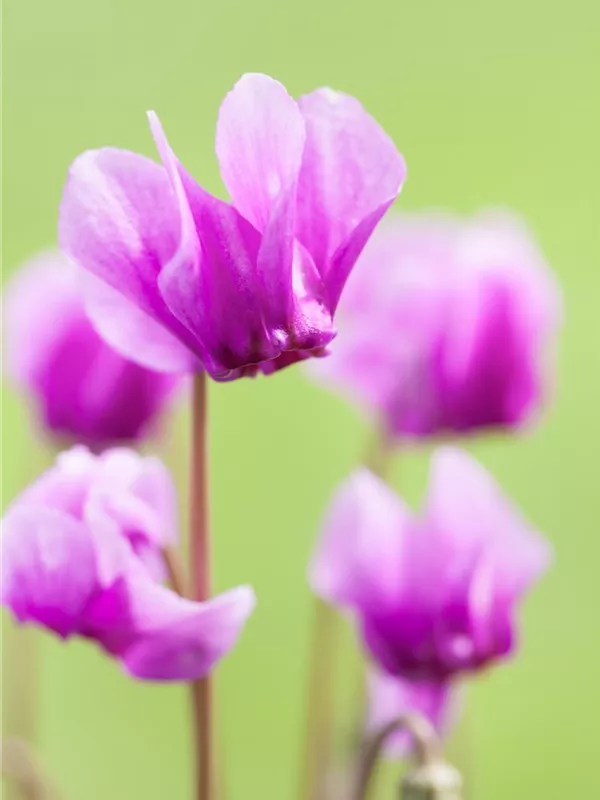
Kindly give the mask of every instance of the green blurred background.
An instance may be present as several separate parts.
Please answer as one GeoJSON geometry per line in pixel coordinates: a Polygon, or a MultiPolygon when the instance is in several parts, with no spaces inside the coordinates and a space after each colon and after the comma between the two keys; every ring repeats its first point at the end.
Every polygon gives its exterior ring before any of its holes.
{"type": "MultiPolygon", "coordinates": [[[[275,0],[205,2],[134,0],[5,0],[3,34],[3,267],[6,275],[31,253],[55,242],[57,206],[68,163],[82,150],[108,144],[153,154],[144,111],[157,109],[181,161],[212,191],[222,192],[212,146],[218,103],[243,71],[263,71],[278,77],[294,95],[324,84],[356,94],[390,133],[409,162],[409,177],[398,207],[412,210],[442,205],[466,213],[488,204],[510,205],[528,217],[564,287],[568,317],[561,349],[559,390],[553,407],[536,430],[520,441],[490,440],[473,448],[556,546],[557,566],[526,604],[522,655],[514,662],[479,679],[469,692],[468,748],[471,797],[481,800],[600,797],[597,720],[600,715],[600,491],[596,452],[600,442],[599,314],[600,266],[600,4],[595,0],[548,3],[536,0],[430,2],[307,0],[298,5],[275,0]]],[[[270,379],[212,387],[213,510],[218,588],[251,581],[260,602],[238,648],[218,672],[229,800],[295,797],[296,792],[310,598],[305,584],[305,565],[328,493],[361,457],[369,430],[345,402],[314,387],[297,368],[270,379]]],[[[186,691],[132,683],[92,647],[38,637],[41,654],[39,740],[43,755],[72,800],[189,798],[186,691]]],[[[51,457],[34,449],[30,418],[19,399],[7,388],[3,405],[3,503],[7,502],[51,457]]],[[[427,454],[405,453],[398,460],[395,479],[412,501],[422,493],[427,454]]],[[[184,483],[186,418],[182,411],[164,451],[184,483]]],[[[5,641],[9,649],[18,641],[5,624],[5,641]]],[[[4,683],[5,707],[10,707],[10,685],[4,683]]],[[[352,670],[349,657],[345,673],[350,687],[352,670]]]]}

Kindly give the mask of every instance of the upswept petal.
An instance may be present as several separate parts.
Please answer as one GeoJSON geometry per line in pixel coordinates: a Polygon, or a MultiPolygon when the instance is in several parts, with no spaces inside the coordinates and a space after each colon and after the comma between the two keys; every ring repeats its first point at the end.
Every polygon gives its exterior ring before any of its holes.
{"type": "Polygon", "coordinates": [[[392,141],[355,98],[324,87],[300,98],[298,104],[306,124],[307,136],[298,190],[297,236],[311,253],[320,272],[331,286],[331,303],[335,306],[350,269],[368,237],[367,229],[374,227],[379,218],[398,195],[405,177],[405,163],[392,141]],[[346,241],[362,223],[363,227],[351,244],[346,241]],[[331,261],[337,250],[338,254],[334,270],[331,261]]]}
{"type": "Polygon", "coordinates": [[[131,152],[110,148],[84,152],[71,165],[61,204],[59,223],[59,242],[65,253],[77,263],[115,288],[158,320],[168,315],[156,287],[156,280],[162,266],[171,258],[177,247],[179,236],[177,212],[172,191],[164,168],[147,158],[131,152]]]}
{"type": "Polygon", "coordinates": [[[449,297],[446,325],[447,336],[442,342],[439,353],[438,372],[438,394],[445,399],[449,427],[458,431],[487,426],[491,427],[519,421],[529,416],[539,392],[536,362],[537,355],[528,343],[522,321],[518,318],[514,289],[499,275],[470,276],[459,277],[452,288],[455,298],[449,297]]]}
{"type": "Polygon", "coordinates": [[[2,604],[9,607],[21,622],[38,622],[65,638],[79,631],[83,613],[96,587],[96,563],[93,545],[84,524],[59,510],[41,507],[15,505],[4,518],[2,525],[2,579],[1,584],[2,604]]]}
{"type": "Polygon", "coordinates": [[[357,472],[342,484],[335,494],[323,526],[321,536],[311,564],[309,578],[313,591],[328,602],[366,612],[372,607],[388,607],[398,595],[403,583],[403,573],[408,565],[407,553],[412,537],[412,527],[409,512],[401,499],[381,480],[364,468],[357,472]]]}
{"type": "Polygon", "coordinates": [[[274,206],[282,192],[296,183],[300,169],[306,133],[304,119],[296,103],[281,83],[263,74],[245,74],[223,100],[219,114],[216,136],[216,151],[224,183],[236,208],[261,233],[265,232],[274,206]]]}
{"type": "Polygon", "coordinates": [[[151,549],[151,545],[142,535],[138,541],[129,536],[127,530],[122,529],[120,520],[109,512],[102,502],[91,492],[85,506],[83,518],[95,551],[98,583],[104,593],[109,595],[108,600],[101,601],[101,605],[114,605],[116,597],[120,597],[119,603],[124,607],[127,603],[126,583],[135,579],[143,579],[149,581],[163,580],[166,571],[161,550],[155,547],[151,549]],[[146,549],[139,546],[140,542],[148,545],[146,549]],[[135,552],[137,543],[141,553],[135,552]],[[151,551],[152,557],[147,556],[151,551]]]}
{"type": "Polygon", "coordinates": [[[493,572],[494,590],[504,597],[511,598],[527,590],[549,566],[552,557],[550,545],[521,516],[491,476],[477,461],[465,452],[453,447],[441,447],[435,452],[432,462],[427,503],[426,520],[435,540],[430,545],[439,552],[443,550],[449,557],[460,556],[461,563],[474,562],[488,564],[493,572]]]}
{"type": "Polygon", "coordinates": [[[121,658],[125,668],[130,674],[142,679],[161,681],[195,680],[207,674],[220,659],[226,655],[236,642],[248,617],[255,606],[254,591],[249,587],[243,586],[229,591],[203,603],[197,603],[187,600],[160,586],[146,582],[141,582],[131,590],[131,620],[136,633],[131,645],[127,647],[121,658]]]}
{"type": "Polygon", "coordinates": [[[197,337],[205,368],[216,380],[227,380],[235,377],[240,364],[257,363],[266,358],[276,357],[281,348],[270,340],[264,322],[262,295],[257,284],[257,259],[261,236],[233,207],[207,193],[186,172],[171,149],[156,115],[150,114],[151,129],[177,198],[181,221],[181,243],[177,252],[161,273],[158,284],[162,295],[173,314],[197,337]]]}
{"type": "Polygon", "coordinates": [[[389,200],[377,206],[374,211],[363,218],[341,243],[332,256],[330,261],[325,280],[327,295],[332,314],[336,310],[347,280],[355,264],[378,224],[394,200],[389,200]]]}
{"type": "Polygon", "coordinates": [[[17,505],[39,507],[54,508],[78,519],[82,519],[83,509],[87,494],[89,485],[96,473],[97,466],[95,458],[85,446],[77,445],[67,451],[59,453],[53,466],[30,485],[17,497],[11,509],[17,505]]]}
{"type": "Polygon", "coordinates": [[[29,261],[11,277],[4,288],[2,307],[2,338],[3,342],[2,361],[2,372],[10,377],[16,384],[27,385],[32,382],[47,363],[58,342],[72,323],[73,315],[77,313],[80,303],[75,277],[76,267],[68,262],[59,252],[50,251],[40,253],[29,261]]]}
{"type": "Polygon", "coordinates": [[[89,289],[88,304],[95,326],[119,352],[146,366],[164,371],[179,371],[186,361],[180,349],[145,318],[143,312],[171,332],[186,346],[194,350],[194,339],[168,309],[157,287],[157,278],[162,268],[171,258],[179,247],[180,229],[175,200],[165,169],[149,159],[134,153],[111,148],[85,152],[72,163],[61,203],[59,221],[59,243],[64,252],[74,261],[121,294],[140,310],[128,319],[132,309],[98,284],[89,289]],[[171,370],[165,363],[171,353],[176,360],[171,370]],[[144,346],[144,335],[149,337],[148,352],[144,346]]]}
{"type": "Polygon", "coordinates": [[[528,334],[536,344],[548,345],[548,338],[555,334],[564,321],[564,302],[557,280],[549,268],[530,231],[518,216],[504,209],[491,209],[478,214],[464,230],[458,241],[457,261],[464,265],[465,269],[484,274],[503,276],[505,281],[514,287],[515,293],[514,301],[521,315],[521,321],[528,334]]]}
{"type": "Polygon", "coordinates": [[[177,335],[173,332],[178,320],[173,320],[167,327],[107,283],[91,274],[83,276],[82,287],[86,312],[93,326],[104,340],[124,357],[149,369],[167,373],[188,373],[202,368],[194,350],[191,334],[177,335]]]}
{"type": "Polygon", "coordinates": [[[98,465],[98,473],[89,493],[89,502],[98,502],[102,507],[118,524],[123,531],[142,534],[159,549],[175,541],[177,526],[177,503],[175,487],[170,472],[158,458],[142,456],[127,448],[113,448],[102,455],[98,465]]]}
{"type": "Polygon", "coordinates": [[[296,103],[279,82],[263,74],[245,74],[222,102],[217,126],[216,149],[223,179],[235,207],[263,234],[257,262],[257,270],[264,298],[264,314],[269,327],[279,330],[285,347],[294,346],[302,349],[302,333],[297,331],[298,344],[285,341],[286,331],[294,329],[292,299],[292,267],[294,243],[297,186],[305,140],[305,123],[296,103]]]}

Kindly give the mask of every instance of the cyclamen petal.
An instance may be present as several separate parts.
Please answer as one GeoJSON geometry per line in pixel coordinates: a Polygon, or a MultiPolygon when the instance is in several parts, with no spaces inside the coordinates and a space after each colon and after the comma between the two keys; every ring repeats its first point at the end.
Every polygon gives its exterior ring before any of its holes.
{"type": "Polygon", "coordinates": [[[94,328],[104,341],[124,357],[148,369],[161,373],[185,373],[200,369],[201,365],[198,357],[171,332],[138,306],[108,284],[91,274],[86,274],[82,286],[86,314],[94,328]]]}
{"type": "Polygon", "coordinates": [[[283,190],[296,184],[301,165],[306,135],[304,119],[298,105],[290,96],[281,83],[265,75],[257,74],[245,74],[223,100],[219,114],[216,137],[216,151],[224,183],[236,208],[259,231],[264,232],[269,222],[276,199],[283,190]],[[247,122],[242,128],[239,123],[242,119],[247,122]]]}
{"type": "Polygon", "coordinates": [[[491,478],[471,457],[452,448],[440,448],[433,457],[432,488],[424,514],[411,518],[402,502],[373,477],[362,476],[347,481],[334,498],[312,568],[312,587],[317,594],[354,615],[365,646],[381,669],[394,676],[416,683],[442,684],[462,673],[471,673],[514,652],[515,613],[524,595],[550,564],[550,548],[511,507],[491,478]]]}
{"type": "Polygon", "coordinates": [[[408,510],[385,483],[364,468],[350,477],[335,494],[323,525],[322,535],[311,564],[309,579],[313,590],[321,597],[333,603],[352,607],[356,604],[385,604],[393,602],[402,577],[398,570],[410,531],[411,522],[408,510]]]}
{"type": "Polygon", "coordinates": [[[260,292],[256,291],[258,278],[256,265],[260,243],[258,232],[230,205],[210,195],[197,185],[178,162],[155,115],[151,115],[150,120],[156,143],[173,185],[180,211],[182,236],[179,249],[159,277],[158,286],[170,309],[197,336],[197,347],[207,370],[217,379],[228,380],[236,376],[240,363],[253,363],[265,358],[275,357],[280,350],[276,341],[272,341],[265,324],[260,292]]]}
{"type": "Polygon", "coordinates": [[[99,516],[105,516],[115,523],[121,533],[125,535],[136,555],[156,579],[163,579],[166,574],[161,551],[176,541],[177,513],[175,489],[169,473],[159,459],[151,457],[141,458],[136,452],[123,448],[109,450],[97,465],[95,478],[88,488],[84,514],[92,529],[99,516]]]}
{"type": "MultiPolygon", "coordinates": [[[[195,603],[175,596],[159,587],[154,587],[158,607],[158,589],[162,592],[161,604],[167,612],[157,625],[156,619],[151,619],[148,629],[142,624],[136,640],[125,652],[123,662],[128,672],[136,677],[157,681],[193,680],[204,676],[235,645],[244,624],[255,605],[254,592],[248,587],[239,587],[204,603],[195,603]]],[[[146,613],[142,606],[148,599],[144,593],[136,600],[141,612],[146,613]]]]}
{"type": "Polygon", "coordinates": [[[89,301],[94,324],[116,348],[160,370],[198,370],[202,365],[215,380],[226,381],[261,372],[267,374],[309,357],[322,357],[335,335],[333,316],[341,292],[354,263],[385,210],[397,196],[405,175],[404,162],[391,141],[356,101],[342,94],[333,105],[327,98],[338,95],[324,90],[295,102],[280,84],[266,75],[244,75],[222,103],[217,130],[217,155],[232,204],[216,199],[196,183],[177,160],[154,113],[149,120],[164,168],[135,154],[116,150],[102,150],[85,154],[73,163],[61,206],[60,241],[71,258],[137,305],[140,313],[128,315],[108,296],[89,301]],[[165,329],[162,337],[155,326],[165,329]]]}
{"type": "Polygon", "coordinates": [[[2,569],[1,596],[2,604],[11,608],[19,622],[38,622],[64,638],[78,632],[81,618],[95,590],[95,558],[93,544],[81,522],[56,509],[16,506],[9,511],[2,522],[2,569]]]}
{"type": "Polygon", "coordinates": [[[49,359],[63,337],[68,336],[69,322],[77,302],[77,294],[73,279],[75,267],[71,265],[57,252],[50,250],[33,257],[12,275],[3,291],[3,361],[2,366],[3,374],[18,386],[26,387],[31,385],[37,380],[45,361],[49,359]]]}
{"type": "MultiPolygon", "coordinates": [[[[21,493],[17,501],[25,506],[55,508],[77,519],[81,519],[90,484],[94,479],[97,469],[97,458],[84,446],[76,446],[58,455],[53,466],[40,476],[21,493]]],[[[9,509],[17,502],[13,501],[9,509]]]]}
{"type": "MultiPolygon", "coordinates": [[[[151,433],[156,426],[160,414],[174,398],[182,376],[174,374],[166,375],[143,367],[114,350],[97,332],[87,317],[80,285],[81,272],[60,253],[49,251],[30,260],[9,280],[4,301],[4,354],[7,373],[17,386],[30,394],[45,429],[55,437],[84,442],[99,450],[116,443],[140,440],[151,433]]],[[[118,294],[121,304],[128,304],[128,313],[144,314],[118,294]]],[[[102,283],[89,274],[89,279],[102,283]]],[[[103,284],[107,291],[115,291],[103,284]]]]}
{"type": "Polygon", "coordinates": [[[174,534],[174,501],[170,476],[156,459],[144,459],[131,451],[113,450],[97,458],[81,447],[60,456],[57,465],[12,504],[2,524],[2,602],[21,622],[35,622],[63,637],[78,635],[95,641],[133,676],[149,680],[194,680],[206,674],[232,649],[255,603],[251,588],[240,587],[203,603],[188,601],[156,581],[164,571],[162,549],[174,534]]]}
{"type": "Polygon", "coordinates": [[[284,343],[287,336],[286,328],[293,313],[293,297],[289,287],[293,284],[294,237],[297,197],[297,187],[306,137],[305,123],[297,105],[280,83],[264,75],[244,75],[223,102],[220,110],[216,138],[216,149],[224,182],[235,205],[263,236],[257,261],[257,272],[265,296],[265,317],[284,343]],[[240,117],[248,121],[242,129],[239,125],[240,117]]]}
{"type": "Polygon", "coordinates": [[[83,153],[71,165],[60,214],[59,239],[62,249],[76,262],[83,262],[88,270],[121,292],[145,311],[168,322],[169,318],[154,285],[162,264],[171,258],[177,247],[179,228],[174,197],[165,170],[150,159],[137,154],[112,148],[83,153]]]}
{"type": "MultiPolygon", "coordinates": [[[[61,204],[59,218],[59,245],[72,260],[115,289],[194,352],[195,340],[185,326],[170,313],[156,285],[160,271],[176,253],[180,236],[180,226],[175,198],[165,169],[149,159],[137,154],[112,148],[84,152],[71,165],[61,204]]],[[[95,320],[100,331],[111,330],[111,345],[130,356],[131,349],[128,339],[137,324],[146,326],[146,318],[139,316],[130,320],[120,314],[118,320],[101,321],[102,310],[107,317],[114,317],[114,308],[95,305],[95,320]],[[125,329],[120,330],[119,321],[125,329]]],[[[147,364],[149,359],[142,354],[140,363],[147,364]]],[[[181,365],[176,363],[171,371],[178,371],[181,365]]],[[[141,332],[136,338],[142,340],[141,332]]]]}
{"type": "Polygon", "coordinates": [[[438,450],[432,460],[427,506],[426,521],[434,538],[437,552],[452,549],[466,552],[486,549],[494,559],[494,569],[502,583],[503,590],[512,594],[526,590],[551,566],[552,554],[550,546],[520,516],[519,512],[502,494],[500,488],[489,473],[471,457],[457,448],[446,447],[438,450]]]}
{"type": "Polygon", "coordinates": [[[378,221],[398,195],[406,176],[406,166],[391,140],[355,98],[328,88],[322,88],[302,97],[298,103],[306,124],[307,140],[300,179],[298,209],[300,218],[297,236],[312,254],[326,282],[332,309],[336,307],[346,280],[356,260],[378,221]]]}

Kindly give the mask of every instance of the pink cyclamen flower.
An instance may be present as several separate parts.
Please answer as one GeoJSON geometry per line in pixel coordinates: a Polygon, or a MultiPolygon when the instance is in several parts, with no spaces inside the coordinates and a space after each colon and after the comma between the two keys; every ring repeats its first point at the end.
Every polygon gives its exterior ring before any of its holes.
{"type": "Polygon", "coordinates": [[[473,431],[484,428],[517,428],[529,421],[546,398],[553,344],[561,316],[560,290],[526,230],[518,220],[506,214],[488,212],[468,221],[435,215],[403,215],[387,221],[368,244],[351,277],[338,311],[339,333],[328,358],[311,366],[315,378],[348,394],[379,419],[391,437],[422,437],[473,431]]]}
{"type": "Polygon", "coordinates": [[[4,370],[14,383],[31,395],[45,428],[55,436],[87,444],[98,450],[113,444],[135,441],[149,433],[161,412],[173,398],[183,376],[153,371],[125,358],[106,343],[95,330],[86,315],[79,286],[79,270],[58,252],[48,252],[33,258],[11,278],[4,297],[4,370]]]}
{"type": "Polygon", "coordinates": [[[97,457],[81,446],[59,455],[56,465],[11,504],[2,523],[2,604],[11,609],[18,621],[38,623],[65,639],[75,635],[91,639],[120,661],[127,672],[141,679],[165,681],[192,680],[205,675],[234,645],[255,603],[253,590],[248,587],[238,587],[201,604],[181,597],[159,582],[165,571],[162,551],[176,537],[175,494],[170,475],[157,458],[143,458],[128,449],[112,449],[97,457]]]}
{"type": "MultiPolygon", "coordinates": [[[[332,502],[311,569],[311,581],[314,591],[327,601],[351,612],[355,617],[365,646],[380,670],[404,682],[394,690],[399,706],[405,702],[428,714],[434,723],[441,724],[449,689],[457,677],[474,673],[490,664],[509,657],[515,650],[515,620],[518,602],[549,565],[550,548],[517,513],[487,472],[465,453],[449,447],[440,449],[434,454],[427,504],[421,515],[415,516],[385,483],[364,469],[342,484],[332,502]]],[[[375,680],[374,719],[381,719],[381,709],[387,707],[392,716],[399,710],[386,700],[376,699],[379,691],[390,697],[389,682],[383,686],[375,680]]]]}
{"type": "Polygon", "coordinates": [[[261,371],[268,373],[306,357],[322,355],[335,334],[333,316],[348,275],[372,231],[399,192],[405,176],[405,164],[390,138],[353,97],[323,88],[294,101],[281,84],[265,75],[249,74],[242,77],[220,106],[215,146],[223,180],[232,203],[215,198],[194,181],[172,152],[155,113],[150,113],[150,125],[163,166],[140,155],[109,148],[83,153],[72,164],[60,208],[59,238],[63,250],[94,277],[88,285],[88,309],[99,331],[122,353],[155,369],[193,371],[203,366],[215,380],[229,380],[261,371]]]}

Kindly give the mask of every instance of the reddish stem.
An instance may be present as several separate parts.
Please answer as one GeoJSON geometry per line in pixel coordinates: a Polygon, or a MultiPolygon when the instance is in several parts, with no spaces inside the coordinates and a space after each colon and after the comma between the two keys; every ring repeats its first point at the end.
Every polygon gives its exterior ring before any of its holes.
{"type": "Polygon", "coordinates": [[[411,735],[413,751],[419,765],[428,765],[440,759],[440,744],[436,733],[429,720],[419,714],[410,712],[393,720],[376,731],[364,741],[359,760],[352,800],[367,800],[370,783],[379,755],[388,737],[397,731],[405,730],[411,735]]]}
{"type": "MultiPolygon", "coordinates": [[[[190,542],[191,590],[193,599],[201,602],[210,598],[211,554],[209,524],[208,488],[207,381],[204,372],[194,376],[192,406],[191,454],[190,475],[190,542]]],[[[194,797],[198,800],[215,800],[215,768],[213,733],[212,686],[211,677],[207,676],[192,683],[192,703],[196,743],[196,784],[194,797]]]]}
{"type": "Polygon", "coordinates": [[[189,597],[186,585],[186,577],[184,573],[183,567],[179,553],[174,547],[166,547],[163,552],[164,561],[166,566],[168,581],[172,589],[178,594],[183,597],[189,597]]]}

